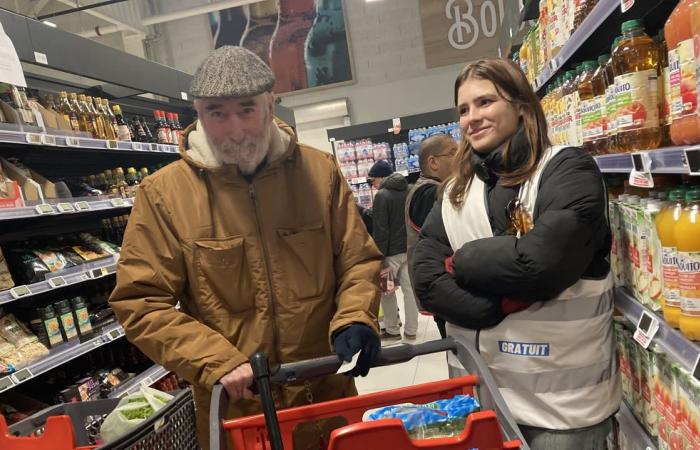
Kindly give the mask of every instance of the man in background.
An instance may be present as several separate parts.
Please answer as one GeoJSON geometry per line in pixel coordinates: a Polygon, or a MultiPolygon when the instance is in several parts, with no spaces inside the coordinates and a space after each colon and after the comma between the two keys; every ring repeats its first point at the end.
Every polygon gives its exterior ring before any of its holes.
{"type": "MultiPolygon", "coordinates": [[[[406,252],[407,248],[407,241],[405,215],[405,204],[408,191],[408,183],[405,177],[399,173],[395,173],[391,164],[385,161],[378,161],[373,165],[368,174],[373,187],[378,190],[374,198],[372,212],[373,226],[372,235],[379,249],[384,256],[384,267],[390,269],[395,279],[398,279],[403,293],[405,318],[404,335],[406,340],[416,340],[418,324],[418,311],[409,277],[406,252]]],[[[396,294],[392,292],[381,297],[381,303],[384,314],[384,326],[385,330],[380,337],[385,340],[401,340],[399,316],[396,294]]]]}
{"type": "MultiPolygon", "coordinates": [[[[454,156],[457,150],[457,143],[451,136],[444,134],[438,134],[427,138],[421,142],[419,150],[419,161],[421,173],[419,178],[408,193],[405,205],[405,211],[407,238],[407,257],[409,268],[413,263],[413,251],[423,224],[436,201],[441,183],[449,177],[452,171],[454,156]]],[[[433,316],[442,337],[446,338],[445,321],[439,317],[433,316]]],[[[421,310],[419,301],[417,307],[421,310]]]]}

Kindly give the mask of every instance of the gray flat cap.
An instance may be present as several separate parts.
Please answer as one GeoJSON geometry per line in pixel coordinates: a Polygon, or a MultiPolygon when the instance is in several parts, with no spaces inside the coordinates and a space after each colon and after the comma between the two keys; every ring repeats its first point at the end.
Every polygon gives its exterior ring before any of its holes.
{"type": "Polygon", "coordinates": [[[209,97],[243,97],[254,96],[271,90],[275,83],[274,75],[270,68],[255,54],[249,50],[239,46],[223,46],[210,53],[200,65],[194,75],[190,88],[191,95],[196,98],[209,97]]]}

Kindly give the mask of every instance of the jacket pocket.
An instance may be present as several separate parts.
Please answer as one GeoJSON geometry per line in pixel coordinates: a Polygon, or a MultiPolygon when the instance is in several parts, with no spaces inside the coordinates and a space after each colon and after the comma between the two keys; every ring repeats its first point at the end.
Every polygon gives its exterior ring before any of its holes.
{"type": "Polygon", "coordinates": [[[309,300],[320,297],[323,293],[327,283],[328,275],[334,271],[333,265],[332,248],[325,232],[323,224],[319,224],[301,228],[289,229],[278,229],[278,234],[283,242],[284,254],[283,258],[286,275],[286,281],[289,285],[292,300],[309,300]]]}
{"type": "Polygon", "coordinates": [[[198,301],[213,311],[223,307],[235,313],[246,311],[255,306],[255,293],[252,282],[245,250],[245,239],[241,236],[216,239],[195,240],[194,256],[197,273],[198,290],[200,297],[198,301]]]}

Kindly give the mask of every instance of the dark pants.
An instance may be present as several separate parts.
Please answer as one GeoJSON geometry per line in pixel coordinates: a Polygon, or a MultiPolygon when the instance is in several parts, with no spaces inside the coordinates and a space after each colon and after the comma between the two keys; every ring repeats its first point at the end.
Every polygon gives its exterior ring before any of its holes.
{"type": "Polygon", "coordinates": [[[532,450],[607,450],[607,437],[610,433],[612,429],[612,419],[609,418],[601,423],[587,428],[568,431],[550,430],[539,428],[524,426],[519,427],[524,437],[532,450]]]}
{"type": "Polygon", "coordinates": [[[439,330],[440,335],[443,340],[447,337],[446,328],[446,321],[438,316],[434,316],[434,320],[439,330]]]}

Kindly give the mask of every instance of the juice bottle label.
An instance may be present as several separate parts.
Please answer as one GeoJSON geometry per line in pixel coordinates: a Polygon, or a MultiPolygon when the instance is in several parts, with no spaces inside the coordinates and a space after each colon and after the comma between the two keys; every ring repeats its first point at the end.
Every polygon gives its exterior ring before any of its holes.
{"type": "Polygon", "coordinates": [[[679,273],[678,268],[678,255],[676,247],[662,247],[663,282],[664,286],[663,293],[666,305],[677,308],[680,307],[679,273]]]}
{"type": "Polygon", "coordinates": [[[601,95],[581,102],[581,124],[583,128],[583,142],[590,142],[598,139],[605,134],[603,126],[603,105],[601,102],[601,95]]]}
{"type": "Polygon", "coordinates": [[[663,83],[663,89],[661,95],[662,99],[661,103],[660,120],[661,125],[671,124],[671,98],[670,75],[670,71],[669,67],[664,67],[662,71],[663,83]]]}
{"type": "Polygon", "coordinates": [[[678,252],[678,257],[679,285],[680,289],[683,315],[697,316],[700,317],[700,252],[678,252]]]}
{"type": "Polygon", "coordinates": [[[657,73],[655,69],[651,69],[620,75],[615,78],[615,95],[617,106],[617,127],[619,131],[639,130],[649,128],[654,128],[659,126],[657,95],[657,73]]]}
{"type": "Polygon", "coordinates": [[[671,96],[671,105],[672,121],[696,113],[697,103],[696,66],[694,52],[694,47],[693,38],[680,42],[676,49],[669,52],[669,64],[671,96]]]}
{"type": "Polygon", "coordinates": [[[577,92],[565,96],[565,101],[566,144],[577,145],[579,144],[577,121],[577,116],[579,113],[579,96],[578,92],[577,92]]]}
{"type": "Polygon", "coordinates": [[[606,88],[606,93],[605,95],[606,99],[605,103],[606,107],[607,123],[607,135],[612,136],[616,134],[617,130],[617,126],[616,115],[617,105],[615,95],[615,86],[616,85],[612,84],[606,88]]]}

